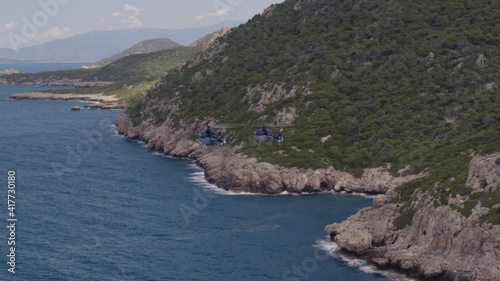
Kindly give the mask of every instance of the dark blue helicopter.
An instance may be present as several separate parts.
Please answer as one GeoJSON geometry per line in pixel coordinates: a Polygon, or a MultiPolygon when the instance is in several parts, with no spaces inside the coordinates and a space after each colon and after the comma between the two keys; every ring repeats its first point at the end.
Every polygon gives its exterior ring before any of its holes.
{"type": "MultiPolygon", "coordinates": [[[[284,132],[283,128],[281,128],[277,136],[274,136],[272,130],[265,124],[263,124],[261,128],[257,129],[254,133],[254,143],[270,143],[274,140],[276,140],[280,146],[283,141],[284,141],[284,132]]],[[[275,127],[277,126],[273,126],[271,127],[275,127]]]]}
{"type": "Polygon", "coordinates": [[[225,143],[225,134],[222,130],[217,133],[213,131],[212,130],[210,126],[207,126],[205,131],[202,132],[199,136],[200,143],[207,146],[223,146],[225,143]]]}
{"type": "Polygon", "coordinates": [[[207,146],[217,146],[221,147],[225,145],[227,143],[225,129],[231,128],[236,126],[238,125],[228,124],[222,124],[220,125],[210,126],[206,126],[206,130],[201,133],[200,132],[199,139],[200,143],[207,146]],[[211,129],[220,129],[217,133],[211,129]]]}

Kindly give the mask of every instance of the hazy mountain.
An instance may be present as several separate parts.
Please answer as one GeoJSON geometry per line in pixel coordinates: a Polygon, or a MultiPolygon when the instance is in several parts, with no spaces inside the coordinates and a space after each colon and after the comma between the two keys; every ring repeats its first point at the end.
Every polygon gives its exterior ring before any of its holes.
{"type": "Polygon", "coordinates": [[[22,61],[21,61],[13,59],[0,58],[0,63],[15,63],[24,62],[22,61]]]}
{"type": "MultiPolygon", "coordinates": [[[[68,70],[52,71],[33,73],[22,73],[6,75],[0,75],[0,84],[23,84],[46,85],[70,85],[80,87],[89,86],[96,87],[108,82],[118,82],[110,88],[100,88],[95,91],[102,92],[117,91],[123,83],[128,84],[133,84],[138,83],[147,84],[154,80],[159,78],[171,69],[178,67],[196,57],[199,53],[204,51],[218,38],[228,33],[230,28],[223,28],[217,31],[197,40],[188,46],[183,46],[167,39],[156,39],[143,41],[128,49],[128,54],[109,63],[101,67],[72,69],[68,70]],[[151,51],[162,46],[167,48],[156,51],[151,51]]],[[[80,92],[88,93],[95,90],[87,88],[79,91],[80,92]]],[[[121,95],[120,91],[116,94],[121,95]]],[[[75,89],[70,90],[73,93],[75,89]]]]}
{"type": "Polygon", "coordinates": [[[204,27],[180,29],[162,29],[148,28],[108,31],[100,31],[90,32],[63,39],[55,40],[39,45],[19,49],[17,53],[14,50],[6,48],[0,49],[0,61],[4,60],[38,60],[61,61],[72,61],[93,62],[118,53],[144,40],[160,38],[168,38],[183,45],[187,45],[207,34],[215,32],[223,26],[236,26],[240,22],[224,22],[226,23],[204,27]]]}

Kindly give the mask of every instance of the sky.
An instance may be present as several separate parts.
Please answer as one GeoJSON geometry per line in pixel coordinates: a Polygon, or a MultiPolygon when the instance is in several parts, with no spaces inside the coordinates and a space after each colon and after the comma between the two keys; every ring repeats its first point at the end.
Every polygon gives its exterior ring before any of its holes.
{"type": "Polygon", "coordinates": [[[23,1],[2,1],[0,5],[0,48],[22,48],[91,31],[112,30],[149,27],[154,28],[176,29],[206,26],[228,21],[246,21],[272,4],[283,2],[285,0],[112,0],[108,1],[98,0],[25,0],[23,1]]]}

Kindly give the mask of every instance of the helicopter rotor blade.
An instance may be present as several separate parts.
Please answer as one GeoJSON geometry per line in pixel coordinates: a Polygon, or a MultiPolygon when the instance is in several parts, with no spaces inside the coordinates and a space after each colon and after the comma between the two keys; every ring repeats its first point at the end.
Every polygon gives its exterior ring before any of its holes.
{"type": "Polygon", "coordinates": [[[275,128],[280,127],[293,127],[293,125],[291,124],[266,124],[267,127],[275,128]]]}
{"type": "Polygon", "coordinates": [[[213,126],[210,126],[215,129],[226,129],[233,128],[241,126],[240,124],[217,124],[213,126]]]}

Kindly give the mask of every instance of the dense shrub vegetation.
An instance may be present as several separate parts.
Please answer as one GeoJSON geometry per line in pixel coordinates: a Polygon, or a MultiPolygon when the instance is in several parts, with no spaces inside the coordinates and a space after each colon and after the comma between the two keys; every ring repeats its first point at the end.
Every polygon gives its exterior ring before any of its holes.
{"type": "Polygon", "coordinates": [[[151,53],[129,55],[103,67],[87,69],[79,69],[56,71],[52,71],[37,73],[17,74],[1,77],[8,79],[9,82],[16,83],[30,82],[38,80],[46,80],[79,79],[83,81],[111,81],[109,82],[138,81],[156,79],[163,75],[169,69],[179,66],[191,59],[201,50],[201,46],[195,46],[191,47],[177,47],[151,53]]]}
{"type": "MultiPolygon", "coordinates": [[[[152,117],[160,125],[170,112],[158,112],[153,116],[143,116],[141,108],[151,99],[178,100],[181,110],[174,115],[174,120],[189,120],[214,118],[220,122],[239,123],[243,125],[230,131],[232,144],[244,144],[240,151],[272,163],[303,168],[317,168],[331,166],[359,175],[367,167],[389,167],[394,174],[407,167],[405,173],[418,173],[427,169],[430,176],[420,183],[436,198],[436,204],[447,204],[448,193],[471,192],[464,188],[467,172],[467,165],[473,154],[500,151],[500,74],[499,70],[500,40],[500,2],[484,0],[410,1],[382,1],[327,0],[305,1],[290,0],[275,6],[272,11],[256,16],[247,23],[235,29],[217,43],[225,48],[222,52],[192,68],[186,67],[164,78],[160,87],[150,92],[145,100],[131,107],[131,117],[138,122],[152,117]],[[278,112],[294,106],[299,112],[293,127],[286,130],[284,146],[252,144],[252,133],[260,123],[274,121],[278,112]],[[247,89],[259,86],[270,92],[274,85],[281,85],[290,92],[294,87],[298,95],[266,105],[264,112],[250,111],[251,106],[259,101],[260,96],[249,97],[247,89]],[[203,77],[200,82],[193,82],[193,77],[201,73],[203,77]],[[325,142],[319,141],[327,135],[332,136],[325,142]],[[312,94],[300,94],[309,90],[312,94]]],[[[408,207],[404,216],[411,216],[412,210],[408,207]]]]}

